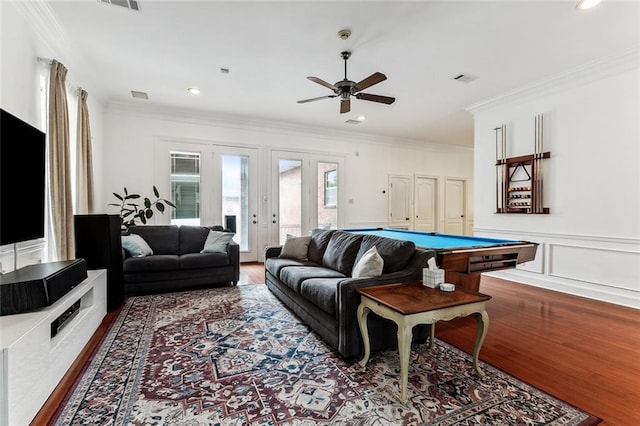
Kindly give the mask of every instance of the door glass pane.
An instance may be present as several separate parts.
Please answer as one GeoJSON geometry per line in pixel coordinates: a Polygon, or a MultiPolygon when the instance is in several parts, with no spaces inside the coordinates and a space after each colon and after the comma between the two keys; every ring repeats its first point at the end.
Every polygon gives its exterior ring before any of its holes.
{"type": "Polygon", "coordinates": [[[337,216],[338,199],[337,195],[338,189],[338,164],[334,162],[318,162],[318,192],[317,209],[318,213],[317,224],[319,228],[328,229],[337,229],[337,216]]]}
{"type": "Polygon", "coordinates": [[[279,235],[280,244],[284,244],[287,234],[300,236],[302,228],[302,161],[298,160],[279,159],[279,166],[279,235]]]}
{"type": "Polygon", "coordinates": [[[171,209],[171,223],[179,225],[200,225],[200,153],[170,152],[171,167],[170,171],[171,201],[176,205],[176,209],[171,209]]]}
{"type": "Polygon", "coordinates": [[[248,242],[249,216],[248,210],[249,198],[249,157],[237,155],[222,155],[222,216],[226,224],[226,216],[231,216],[235,218],[236,234],[233,239],[240,245],[240,250],[248,250],[248,242]]]}

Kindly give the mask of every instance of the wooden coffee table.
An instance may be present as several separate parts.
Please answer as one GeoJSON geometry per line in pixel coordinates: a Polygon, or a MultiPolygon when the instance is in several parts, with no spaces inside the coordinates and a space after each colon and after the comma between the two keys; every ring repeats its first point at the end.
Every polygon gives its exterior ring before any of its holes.
{"type": "Polygon", "coordinates": [[[487,332],[489,320],[485,307],[485,302],[491,299],[491,296],[473,292],[458,290],[451,292],[447,292],[423,286],[421,281],[386,285],[358,289],[362,299],[357,312],[358,321],[364,343],[364,357],[359,363],[362,367],[366,366],[370,356],[370,346],[367,321],[368,314],[372,312],[397,324],[398,328],[397,336],[400,361],[401,387],[401,403],[407,402],[408,363],[412,339],[412,330],[415,325],[424,324],[431,325],[430,349],[434,348],[434,338],[435,322],[442,320],[448,320],[473,314],[476,318],[478,326],[473,356],[474,369],[481,376],[485,375],[478,365],[478,357],[480,349],[487,332]]]}

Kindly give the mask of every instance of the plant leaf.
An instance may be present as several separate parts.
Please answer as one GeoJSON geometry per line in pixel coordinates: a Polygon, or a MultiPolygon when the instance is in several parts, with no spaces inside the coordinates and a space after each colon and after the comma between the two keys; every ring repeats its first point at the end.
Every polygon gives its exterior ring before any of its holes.
{"type": "Polygon", "coordinates": [[[160,202],[156,202],[155,207],[156,205],[157,210],[161,213],[163,213],[165,210],[165,205],[160,202]]]}
{"type": "Polygon", "coordinates": [[[160,197],[159,192],[156,186],[154,184],[153,189],[153,191],[156,198],[159,198],[160,197]]]}
{"type": "Polygon", "coordinates": [[[130,194],[126,196],[125,199],[138,199],[142,197],[138,194],[130,194]]]}
{"type": "Polygon", "coordinates": [[[123,197],[118,194],[114,192],[113,191],[113,195],[118,199],[122,201],[123,199],[123,197]]]}
{"type": "Polygon", "coordinates": [[[151,202],[149,198],[145,198],[144,201],[144,205],[146,209],[150,209],[151,207],[151,202]]]}
{"type": "Polygon", "coordinates": [[[150,219],[153,215],[153,210],[149,209],[145,211],[146,218],[150,219]]]}
{"type": "Polygon", "coordinates": [[[164,199],[166,200],[163,200],[166,204],[174,208],[176,208],[175,203],[174,205],[171,201],[164,199]]]}
{"type": "Polygon", "coordinates": [[[128,195],[128,191],[126,187],[124,187],[124,192],[125,196],[128,195]]]}

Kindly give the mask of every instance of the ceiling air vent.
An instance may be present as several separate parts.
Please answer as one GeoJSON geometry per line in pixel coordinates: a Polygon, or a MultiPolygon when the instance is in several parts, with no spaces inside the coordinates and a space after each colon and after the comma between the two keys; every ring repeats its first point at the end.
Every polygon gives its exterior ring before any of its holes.
{"type": "Polygon", "coordinates": [[[459,74],[451,78],[453,79],[453,80],[465,83],[468,83],[477,79],[477,77],[469,74],[459,74]]]}
{"type": "Polygon", "coordinates": [[[139,11],[139,5],[138,1],[134,0],[99,0],[103,3],[105,3],[119,6],[124,7],[128,9],[139,11]]]}
{"type": "Polygon", "coordinates": [[[131,93],[134,98],[148,100],[148,94],[145,92],[132,90],[131,93]]]}

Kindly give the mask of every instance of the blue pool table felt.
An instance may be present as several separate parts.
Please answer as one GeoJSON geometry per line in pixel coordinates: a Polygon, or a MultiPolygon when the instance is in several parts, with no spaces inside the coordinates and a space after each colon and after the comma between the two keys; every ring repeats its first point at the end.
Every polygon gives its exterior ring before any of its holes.
{"type": "Polygon", "coordinates": [[[516,244],[521,243],[517,241],[491,238],[448,234],[422,232],[383,228],[365,228],[363,229],[345,229],[344,231],[353,233],[378,236],[401,240],[412,241],[416,246],[436,250],[456,249],[486,247],[516,244]]]}

